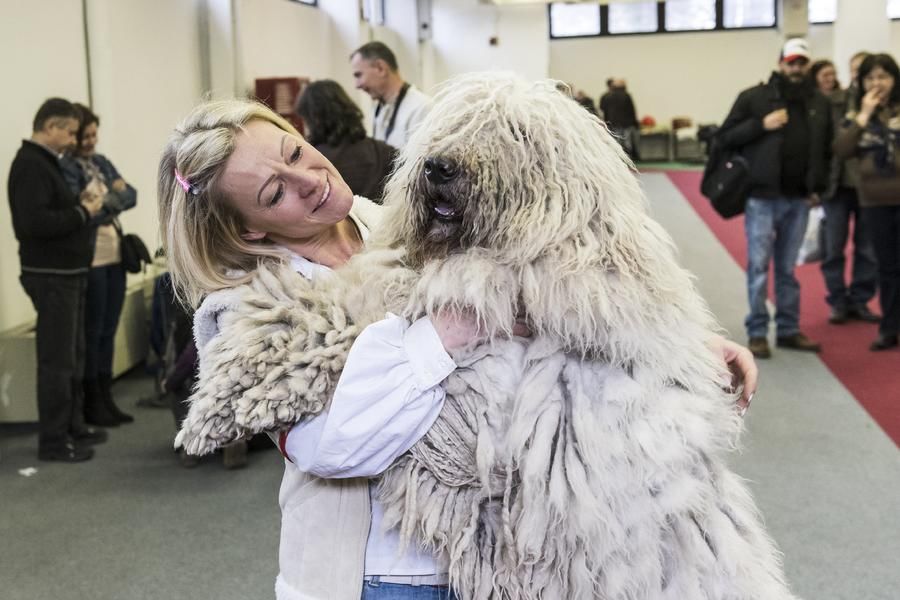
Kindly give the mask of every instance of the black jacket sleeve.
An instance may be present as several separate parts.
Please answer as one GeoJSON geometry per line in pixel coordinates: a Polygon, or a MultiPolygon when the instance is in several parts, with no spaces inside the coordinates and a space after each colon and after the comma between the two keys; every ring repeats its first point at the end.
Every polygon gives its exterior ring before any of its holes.
{"type": "Polygon", "coordinates": [[[60,208],[55,208],[50,205],[54,192],[52,185],[47,179],[46,173],[35,166],[25,163],[18,170],[15,182],[11,189],[12,194],[10,198],[14,227],[18,236],[25,237],[50,239],[65,236],[85,226],[89,216],[83,206],[77,205],[60,208]]]}
{"type": "Polygon", "coordinates": [[[761,118],[752,113],[750,99],[747,92],[743,92],[738,97],[718,133],[718,138],[724,149],[736,150],[752,142],[766,133],[761,118]]]}

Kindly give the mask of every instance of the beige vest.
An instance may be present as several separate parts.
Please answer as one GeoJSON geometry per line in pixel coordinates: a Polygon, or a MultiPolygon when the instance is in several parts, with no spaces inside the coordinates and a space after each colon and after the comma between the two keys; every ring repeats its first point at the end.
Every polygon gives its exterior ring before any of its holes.
{"type": "Polygon", "coordinates": [[[282,517],[279,557],[280,572],[276,581],[276,599],[281,600],[346,600],[360,598],[365,564],[365,553],[371,518],[371,510],[367,478],[324,480],[300,471],[289,461],[285,461],[285,471],[279,495],[282,517]]]}
{"type": "MultiPolygon", "coordinates": [[[[364,478],[324,480],[300,471],[287,459],[279,496],[282,518],[279,554],[280,572],[276,581],[276,599],[281,600],[354,600],[360,598],[365,566],[365,553],[371,521],[371,501],[369,495],[369,480],[364,478]]],[[[362,198],[355,198],[352,214],[371,231],[378,227],[382,208],[362,198]]]]}

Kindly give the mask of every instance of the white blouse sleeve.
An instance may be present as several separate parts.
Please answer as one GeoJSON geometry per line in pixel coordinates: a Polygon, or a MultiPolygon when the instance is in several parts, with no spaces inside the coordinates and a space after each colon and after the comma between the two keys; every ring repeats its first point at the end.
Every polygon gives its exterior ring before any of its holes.
{"type": "Polygon", "coordinates": [[[328,411],[300,422],[290,430],[285,443],[285,455],[301,470],[322,478],[342,478],[375,476],[389,467],[395,459],[415,444],[433,424],[443,405],[445,393],[440,384],[457,366],[444,349],[430,319],[423,318],[410,325],[405,319],[389,314],[387,318],[366,327],[352,346],[328,411]]]}

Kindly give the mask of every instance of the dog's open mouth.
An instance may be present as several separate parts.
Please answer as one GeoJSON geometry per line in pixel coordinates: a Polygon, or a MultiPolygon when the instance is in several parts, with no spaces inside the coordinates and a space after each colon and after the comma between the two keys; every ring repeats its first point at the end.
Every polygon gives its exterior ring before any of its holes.
{"type": "Polygon", "coordinates": [[[435,219],[446,222],[459,221],[460,219],[459,209],[447,202],[438,201],[433,203],[432,209],[435,219]]]}
{"type": "Polygon", "coordinates": [[[439,194],[430,194],[427,203],[430,209],[430,222],[427,227],[426,238],[432,242],[443,243],[457,235],[461,226],[463,215],[462,208],[452,201],[439,194]]]}

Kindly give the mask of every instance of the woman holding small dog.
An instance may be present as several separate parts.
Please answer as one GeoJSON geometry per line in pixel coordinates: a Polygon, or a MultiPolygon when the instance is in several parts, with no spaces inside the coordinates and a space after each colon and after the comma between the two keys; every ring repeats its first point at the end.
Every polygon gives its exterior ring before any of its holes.
{"type": "MultiPolygon", "coordinates": [[[[276,584],[277,598],[449,598],[447,558],[414,548],[401,550],[398,531],[383,531],[381,507],[369,483],[423,436],[442,409],[445,393],[439,383],[457,367],[447,352],[481,341],[483,335],[473,315],[462,313],[443,313],[411,323],[392,315],[365,328],[353,343],[327,410],[302,420],[278,440],[286,460],[280,495],[282,522],[279,575],[276,584]]],[[[281,263],[307,279],[326,277],[362,249],[379,220],[381,207],[353,195],[335,168],[284,120],[260,104],[225,100],[199,106],[179,126],[164,151],[159,170],[160,222],[172,277],[181,300],[198,307],[194,331],[201,363],[199,379],[222,375],[204,370],[205,353],[223,343],[241,346],[245,339],[228,326],[240,302],[234,291],[255,278],[260,265],[281,263]]],[[[722,341],[722,353],[745,380],[744,406],[755,388],[756,369],[747,349],[722,341]]],[[[529,335],[521,324],[513,333],[529,335]]]]}

